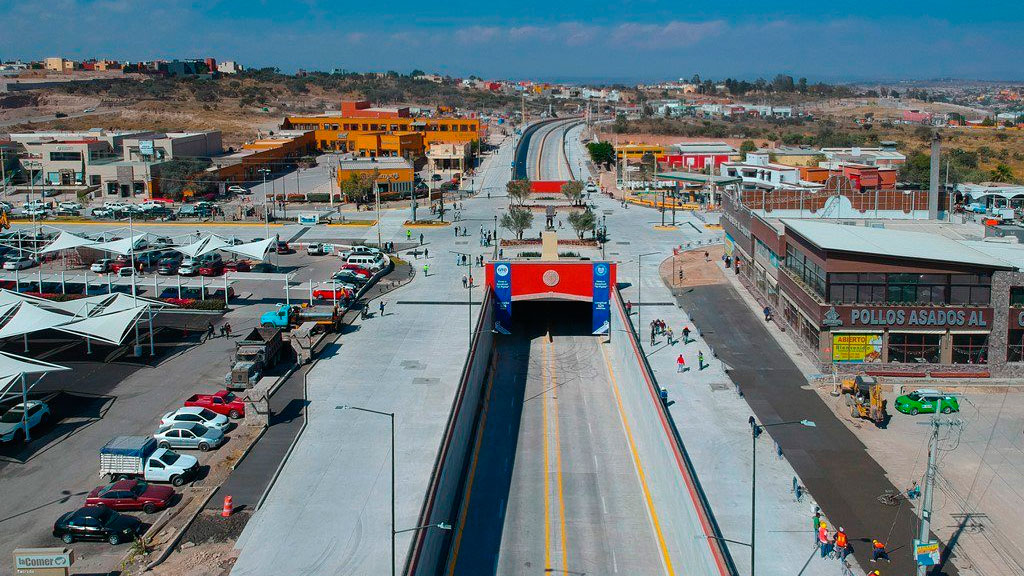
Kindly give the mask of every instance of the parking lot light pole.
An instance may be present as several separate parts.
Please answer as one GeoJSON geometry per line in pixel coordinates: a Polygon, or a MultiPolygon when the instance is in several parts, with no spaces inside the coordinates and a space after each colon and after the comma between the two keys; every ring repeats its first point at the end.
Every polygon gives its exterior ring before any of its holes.
{"type": "Polygon", "coordinates": [[[270,173],[270,169],[266,168],[262,168],[258,170],[263,176],[264,208],[265,234],[266,238],[270,238],[269,229],[269,219],[268,196],[266,187],[267,181],[267,174],[270,173]]]}
{"type": "Polygon", "coordinates": [[[808,419],[779,422],[767,424],[758,424],[752,415],[749,420],[752,436],[752,464],[751,507],[750,558],[751,565],[750,570],[750,575],[755,576],[755,557],[756,549],[755,545],[756,525],[756,447],[757,439],[761,431],[769,427],[788,425],[800,425],[811,428],[816,427],[815,422],[808,419]]]}
{"type": "MultiPolygon", "coordinates": [[[[398,533],[395,528],[395,458],[396,454],[395,437],[395,421],[393,412],[384,412],[371,409],[348,405],[338,405],[335,409],[344,410],[355,410],[388,417],[390,421],[391,445],[391,556],[391,575],[396,576],[395,558],[396,554],[395,537],[398,533]]],[[[402,530],[401,532],[420,529],[421,527],[408,530],[402,530]]]]}

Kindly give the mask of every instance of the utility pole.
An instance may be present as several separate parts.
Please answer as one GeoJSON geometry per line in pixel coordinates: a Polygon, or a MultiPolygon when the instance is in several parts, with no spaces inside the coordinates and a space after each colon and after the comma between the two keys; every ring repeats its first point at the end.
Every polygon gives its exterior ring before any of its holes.
{"type": "MultiPolygon", "coordinates": [[[[925,477],[925,483],[922,500],[922,506],[920,526],[913,553],[917,562],[916,545],[930,543],[930,522],[932,510],[933,490],[934,479],[937,473],[937,462],[939,431],[942,426],[958,427],[962,426],[962,421],[958,419],[952,420],[941,420],[934,416],[929,423],[919,423],[923,425],[928,425],[932,428],[929,441],[929,447],[928,462],[925,477]]],[[[929,566],[918,563],[916,576],[926,576],[929,566]]],[[[938,405],[935,410],[938,412],[938,405]]]]}

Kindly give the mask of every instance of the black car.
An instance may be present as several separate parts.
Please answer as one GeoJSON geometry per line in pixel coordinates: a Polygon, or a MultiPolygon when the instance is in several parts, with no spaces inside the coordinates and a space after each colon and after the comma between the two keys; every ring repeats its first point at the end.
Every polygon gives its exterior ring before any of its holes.
{"type": "Polygon", "coordinates": [[[157,266],[158,266],[157,271],[159,275],[173,275],[177,273],[183,259],[182,253],[173,252],[175,253],[168,253],[158,261],[157,266]]]}
{"type": "Polygon", "coordinates": [[[106,541],[113,545],[134,540],[135,537],[142,534],[142,522],[134,517],[120,514],[104,506],[87,506],[61,516],[54,524],[53,535],[62,539],[63,543],[70,544],[77,540],[87,540],[106,541]]]}

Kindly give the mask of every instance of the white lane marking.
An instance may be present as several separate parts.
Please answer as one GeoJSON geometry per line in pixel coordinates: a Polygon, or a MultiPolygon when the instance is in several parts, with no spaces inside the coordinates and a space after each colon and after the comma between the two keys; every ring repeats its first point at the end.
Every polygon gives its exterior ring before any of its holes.
{"type": "Polygon", "coordinates": [[[608,513],[606,502],[604,495],[602,495],[601,498],[602,503],[602,507],[604,514],[608,513]]]}
{"type": "Polygon", "coordinates": [[[617,559],[614,550],[612,550],[613,567],[614,573],[618,573],[617,559]]]}

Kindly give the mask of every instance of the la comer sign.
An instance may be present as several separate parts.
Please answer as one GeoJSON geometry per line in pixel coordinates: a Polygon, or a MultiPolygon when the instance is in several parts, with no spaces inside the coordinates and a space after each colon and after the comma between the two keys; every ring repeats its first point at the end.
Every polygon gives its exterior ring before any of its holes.
{"type": "Polygon", "coordinates": [[[856,307],[841,307],[839,313],[844,325],[851,327],[861,326],[868,327],[966,327],[987,328],[991,325],[992,315],[991,310],[978,308],[968,309],[918,308],[887,307],[883,308],[856,307]]]}

